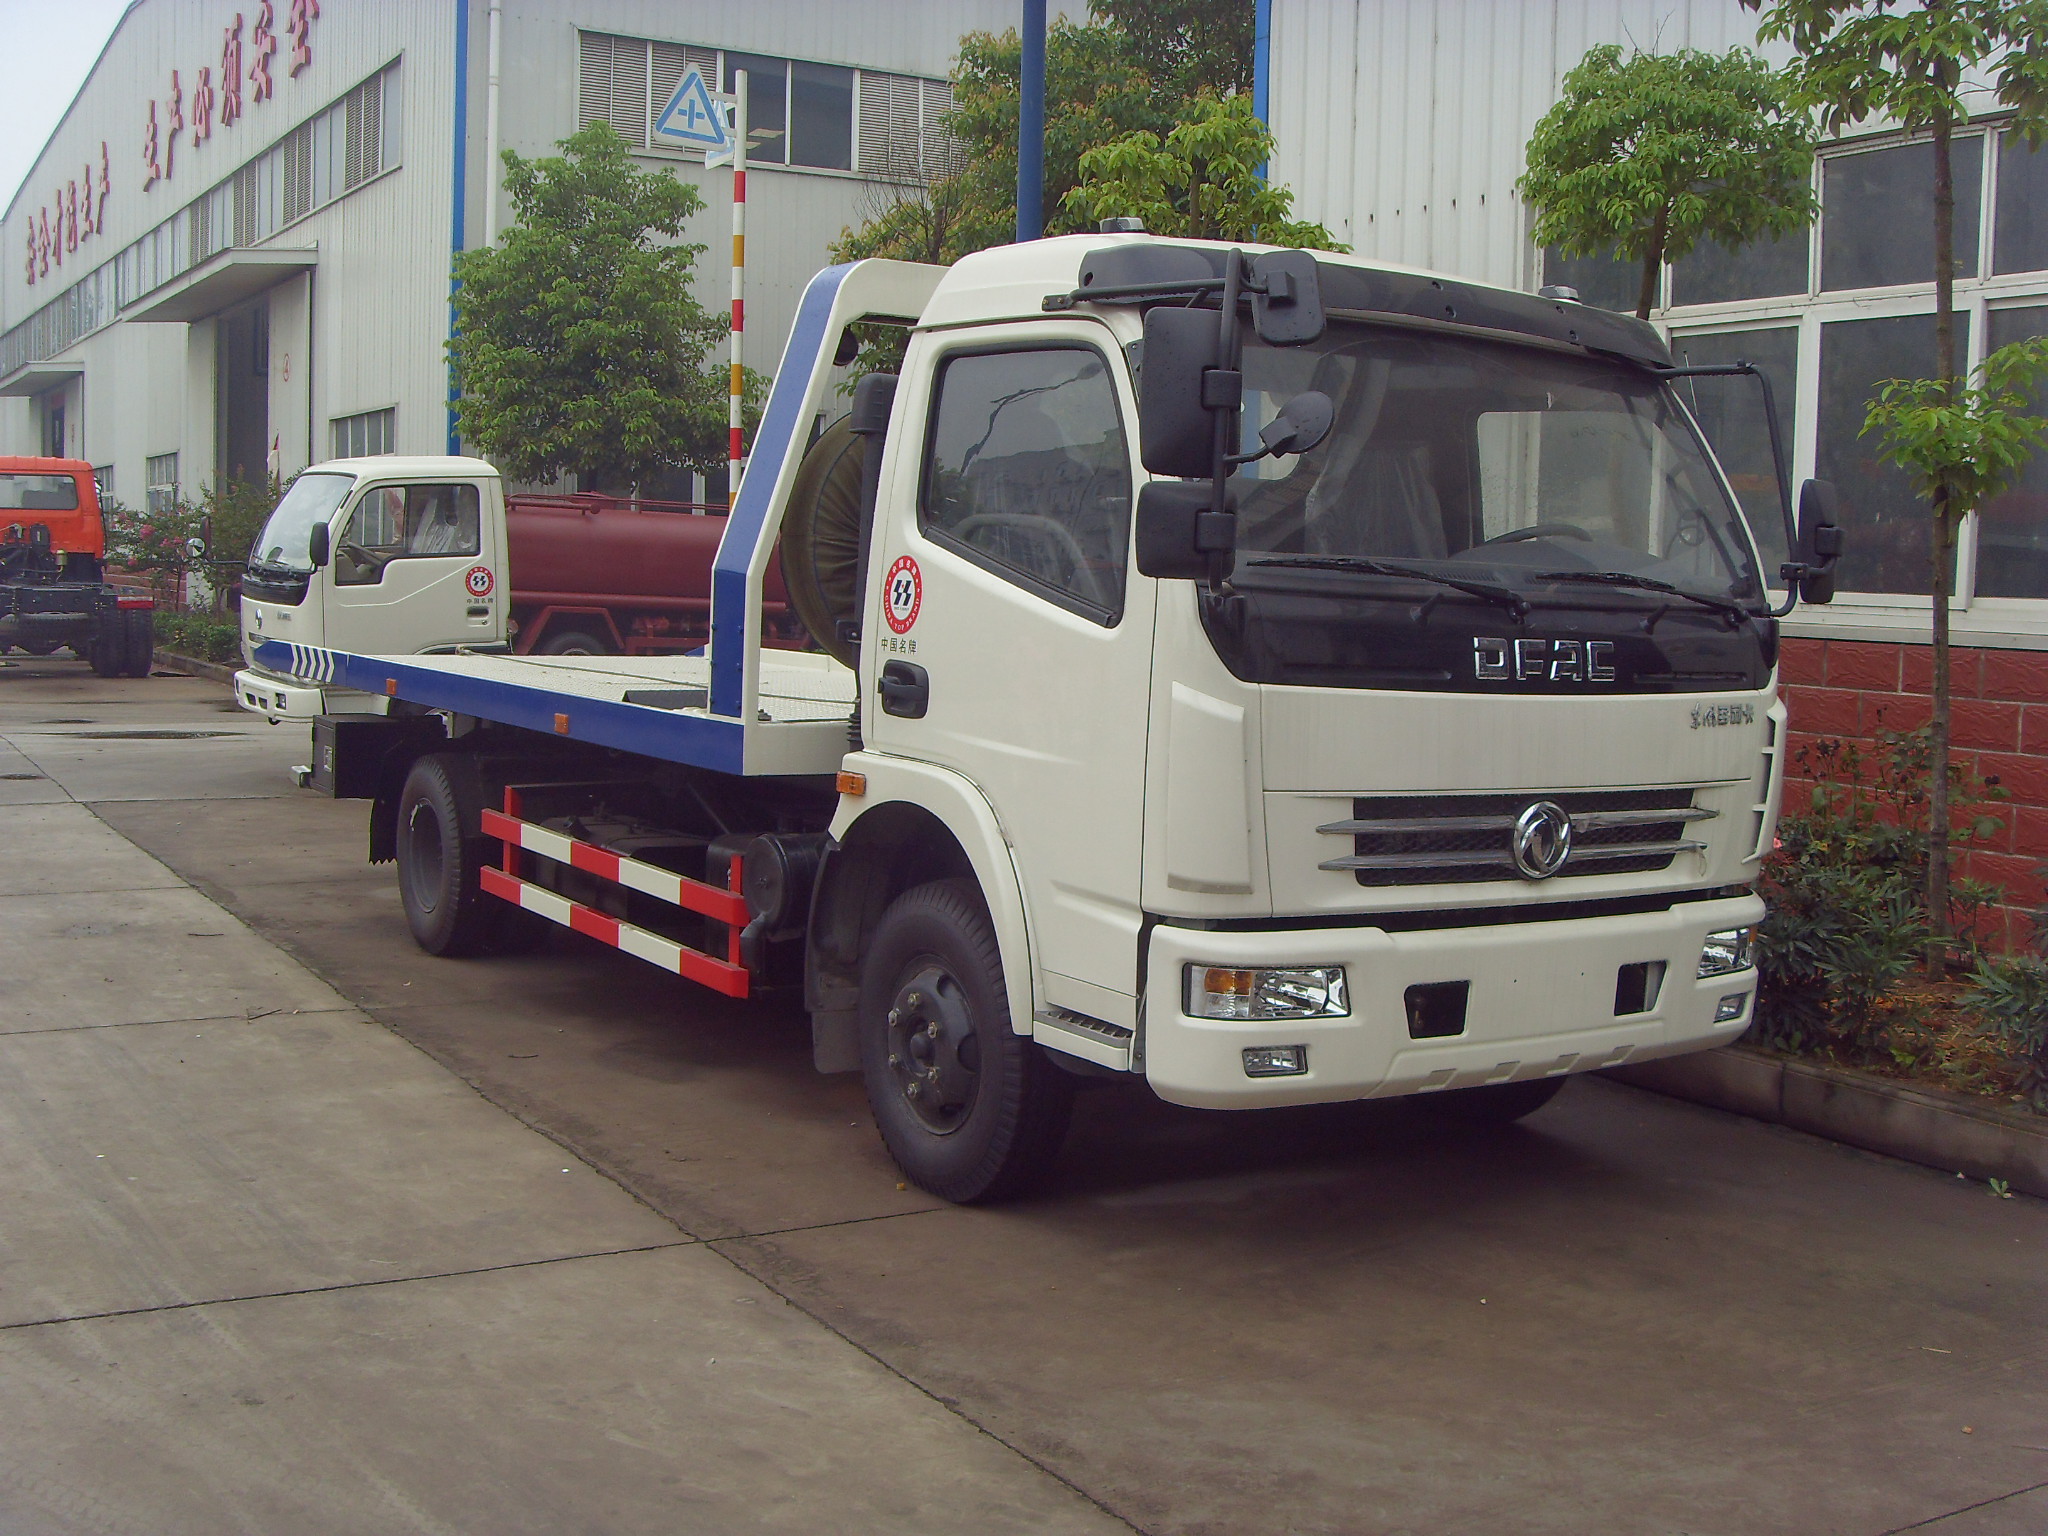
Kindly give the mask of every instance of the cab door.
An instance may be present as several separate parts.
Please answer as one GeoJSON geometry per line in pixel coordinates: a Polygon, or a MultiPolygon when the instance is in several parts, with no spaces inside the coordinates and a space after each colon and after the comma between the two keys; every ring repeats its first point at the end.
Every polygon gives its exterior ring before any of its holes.
{"type": "Polygon", "coordinates": [[[1043,996],[1051,1003],[1128,1027],[1135,1025],[1144,777],[1155,587],[1131,565],[1136,406],[1115,340],[1105,327],[1082,319],[977,328],[971,337],[923,336],[914,341],[901,380],[890,473],[878,519],[870,611],[864,625],[865,735],[870,747],[956,769],[983,792],[1005,832],[1022,880],[1043,996]]]}
{"type": "Polygon", "coordinates": [[[325,643],[334,649],[362,654],[404,654],[490,642],[500,633],[494,617],[504,603],[497,550],[485,548],[487,535],[480,486],[464,480],[374,484],[362,490],[334,526],[327,577],[325,643]]]}

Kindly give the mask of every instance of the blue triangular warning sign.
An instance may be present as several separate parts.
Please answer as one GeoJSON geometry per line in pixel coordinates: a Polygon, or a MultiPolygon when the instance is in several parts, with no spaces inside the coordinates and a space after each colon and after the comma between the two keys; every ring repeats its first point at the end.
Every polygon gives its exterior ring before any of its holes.
{"type": "Polygon", "coordinates": [[[699,70],[692,68],[685,73],[676,90],[656,120],[653,131],[656,138],[694,148],[716,151],[729,148],[731,141],[724,112],[708,88],[699,70]]]}

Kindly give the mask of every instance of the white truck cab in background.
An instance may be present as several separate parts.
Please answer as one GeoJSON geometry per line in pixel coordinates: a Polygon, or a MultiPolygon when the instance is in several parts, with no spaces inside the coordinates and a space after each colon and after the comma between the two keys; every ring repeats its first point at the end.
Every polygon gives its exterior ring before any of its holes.
{"type": "Polygon", "coordinates": [[[483,460],[449,456],[379,456],[317,463],[296,478],[261,532],[243,577],[241,613],[245,655],[253,659],[233,680],[242,707],[273,718],[313,719],[323,715],[384,712],[388,700],[260,667],[253,660],[254,648],[271,641],[313,649],[403,654],[505,647],[507,605],[504,499],[499,473],[483,460]]]}

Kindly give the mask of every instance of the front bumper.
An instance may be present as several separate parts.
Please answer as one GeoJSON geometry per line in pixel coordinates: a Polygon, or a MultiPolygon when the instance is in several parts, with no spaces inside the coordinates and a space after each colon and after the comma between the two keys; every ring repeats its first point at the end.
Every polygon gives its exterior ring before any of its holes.
{"type": "Polygon", "coordinates": [[[1698,981],[1697,964],[1706,934],[1761,921],[1765,908],[1759,897],[1743,896],[1684,902],[1656,912],[1404,932],[1365,927],[1240,933],[1160,926],[1151,929],[1143,1051],[1145,1074],[1153,1089],[1169,1101],[1198,1107],[1243,1108],[1392,1096],[1559,1075],[1713,1047],[1736,1039],[1749,1024],[1757,976],[1754,969],[1698,981]],[[1292,1021],[1225,1021],[1188,1016],[1182,976],[1188,964],[1235,967],[1346,966],[1352,1011],[1345,1017],[1292,1021]],[[1464,1031],[1450,1038],[1411,1039],[1404,996],[1410,986],[1463,980],[1470,983],[1464,1031]],[[1641,962],[1664,963],[1657,999],[1647,1011],[1616,1016],[1618,971],[1641,962]],[[1250,1046],[1306,1045],[1308,1071],[1296,1077],[1248,1078],[1241,1053],[1250,1046]],[[1718,1002],[1737,992],[1746,996],[1733,1020],[1714,1022],[1718,1002]]]}
{"type": "Polygon", "coordinates": [[[384,714],[389,702],[382,697],[353,690],[317,686],[278,677],[259,669],[245,668],[234,673],[233,688],[236,702],[244,709],[274,721],[285,719],[310,721],[323,715],[348,714],[384,714]]]}

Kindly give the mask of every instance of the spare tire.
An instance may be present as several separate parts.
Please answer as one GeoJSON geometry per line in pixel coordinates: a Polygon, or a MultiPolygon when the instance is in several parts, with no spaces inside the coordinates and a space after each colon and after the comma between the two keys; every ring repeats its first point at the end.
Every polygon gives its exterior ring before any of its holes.
{"type": "Polygon", "coordinates": [[[858,620],[862,597],[859,587],[861,541],[860,508],[867,440],[851,431],[850,417],[843,417],[824,430],[804,456],[793,483],[784,514],[780,539],[780,567],[792,608],[818,648],[850,668],[856,664],[857,646],[840,638],[840,625],[858,620]]]}

